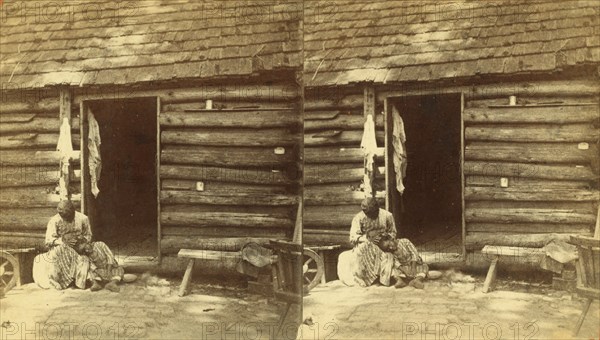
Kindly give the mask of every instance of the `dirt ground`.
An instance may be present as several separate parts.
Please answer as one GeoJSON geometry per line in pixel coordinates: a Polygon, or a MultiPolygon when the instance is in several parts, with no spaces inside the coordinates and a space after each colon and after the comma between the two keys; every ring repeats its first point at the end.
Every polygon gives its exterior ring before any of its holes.
{"type": "MultiPolygon", "coordinates": [[[[571,332],[582,310],[583,300],[563,291],[555,291],[547,284],[523,284],[500,281],[494,291],[486,294],[481,292],[483,277],[464,277],[458,282],[443,278],[436,281],[428,281],[424,290],[417,290],[411,287],[396,289],[392,287],[376,286],[365,288],[344,286],[339,280],[315,287],[304,300],[304,317],[308,325],[302,325],[302,336],[306,339],[445,339],[453,340],[464,339],[572,339],[571,332]]],[[[598,339],[600,335],[600,305],[595,300],[578,336],[583,339],[598,339]]]]}
{"type": "Polygon", "coordinates": [[[234,283],[226,287],[206,282],[194,283],[190,294],[182,298],[177,295],[180,281],[176,279],[170,280],[153,276],[145,276],[134,283],[121,285],[121,290],[118,294],[107,291],[92,292],[88,290],[68,289],[61,291],[40,289],[34,284],[28,284],[10,291],[0,302],[0,339],[201,339],[295,339],[300,315],[299,309],[292,309],[280,331],[275,337],[280,316],[286,306],[260,295],[249,294],[242,284],[234,283]]]}

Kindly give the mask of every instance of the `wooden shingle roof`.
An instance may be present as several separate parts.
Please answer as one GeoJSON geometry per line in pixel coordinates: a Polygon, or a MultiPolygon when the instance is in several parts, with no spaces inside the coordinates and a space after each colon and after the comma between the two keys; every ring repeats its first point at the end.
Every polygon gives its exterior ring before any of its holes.
{"type": "Polygon", "coordinates": [[[600,62],[600,0],[573,1],[540,0],[536,1],[469,1],[437,2],[378,0],[374,1],[352,0],[331,1],[307,1],[304,14],[304,80],[307,87],[369,81],[383,83],[389,82],[424,81],[492,74],[512,74],[532,72],[551,72],[567,66],[600,62]]]}
{"type": "Polygon", "coordinates": [[[94,84],[120,84],[190,78],[209,78],[246,75],[272,70],[302,68],[301,31],[302,4],[294,0],[282,1],[278,0],[257,2],[243,1],[175,0],[113,1],[101,0],[71,2],[41,1],[18,1],[5,0],[3,4],[0,35],[0,80],[3,85],[9,84],[26,88],[39,87],[54,84],[67,84],[79,86],[94,84]]]}

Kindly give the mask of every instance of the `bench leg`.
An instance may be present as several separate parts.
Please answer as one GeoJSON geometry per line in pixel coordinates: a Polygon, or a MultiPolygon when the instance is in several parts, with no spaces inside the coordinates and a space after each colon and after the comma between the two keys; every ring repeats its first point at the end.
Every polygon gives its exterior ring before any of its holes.
{"type": "Polygon", "coordinates": [[[582,325],[589,310],[589,308],[593,300],[588,298],[585,303],[581,314],[576,324],[575,328],[573,332],[573,337],[576,337],[582,325]]]}
{"type": "Polygon", "coordinates": [[[181,297],[187,294],[188,287],[190,282],[191,282],[192,277],[192,273],[194,265],[194,259],[190,259],[187,266],[179,291],[179,296],[181,297]]]}
{"type": "Polygon", "coordinates": [[[321,278],[321,284],[326,284],[327,282],[326,278],[327,268],[325,260],[325,255],[324,251],[320,251],[319,254],[323,260],[325,264],[323,274],[321,278]]]}
{"type": "Polygon", "coordinates": [[[482,291],[483,293],[487,293],[491,291],[494,284],[495,279],[497,270],[498,256],[495,256],[492,260],[486,277],[482,291]]]}

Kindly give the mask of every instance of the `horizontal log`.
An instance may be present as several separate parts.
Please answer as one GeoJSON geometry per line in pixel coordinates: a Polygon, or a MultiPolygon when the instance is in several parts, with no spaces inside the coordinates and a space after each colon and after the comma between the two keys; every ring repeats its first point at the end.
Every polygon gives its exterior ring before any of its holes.
{"type": "MultiPolygon", "coordinates": [[[[305,205],[349,205],[360,206],[361,201],[365,198],[365,193],[361,191],[333,191],[328,188],[323,188],[315,186],[304,187],[304,195],[303,197],[305,205]]],[[[385,196],[385,192],[377,192],[376,196],[380,204],[384,204],[385,196]]]]}
{"type": "MultiPolygon", "coordinates": [[[[38,207],[55,207],[60,200],[60,196],[58,194],[48,193],[53,191],[56,187],[53,186],[49,187],[9,188],[0,190],[0,208],[38,207]]],[[[71,199],[77,207],[79,205],[80,197],[79,195],[74,195],[71,199]]]]}
{"type": "Polygon", "coordinates": [[[465,141],[493,141],[516,142],[587,142],[596,143],[600,137],[600,131],[591,125],[579,125],[572,124],[566,125],[528,126],[529,127],[517,126],[473,126],[465,128],[465,141]]]}
{"type": "Polygon", "coordinates": [[[43,249],[44,241],[44,233],[21,234],[17,236],[14,235],[10,232],[0,232],[0,246],[2,249],[19,248],[32,248],[43,249]]]}
{"type": "Polygon", "coordinates": [[[526,247],[539,248],[544,247],[550,240],[558,240],[567,241],[569,238],[569,234],[531,234],[487,233],[466,233],[465,246],[467,250],[481,250],[485,245],[496,246],[526,247]]]}
{"type": "Polygon", "coordinates": [[[576,224],[586,224],[595,222],[595,215],[591,214],[581,213],[570,210],[540,209],[516,208],[511,209],[465,209],[465,218],[467,222],[485,222],[508,223],[553,223],[576,224]]]}
{"type": "Polygon", "coordinates": [[[227,168],[200,166],[161,165],[160,170],[160,175],[161,179],[184,179],[200,181],[214,181],[240,183],[263,184],[267,185],[272,184],[288,184],[292,182],[292,179],[288,178],[284,172],[278,171],[259,170],[246,168],[227,168]]]}
{"type": "Polygon", "coordinates": [[[464,164],[464,175],[502,176],[501,177],[535,178],[578,181],[594,181],[598,180],[598,175],[594,173],[589,166],[546,165],[517,163],[484,162],[466,161],[464,164]]]}
{"type": "Polygon", "coordinates": [[[0,115],[0,126],[1,124],[12,123],[25,123],[33,121],[33,119],[37,116],[35,113],[31,113],[11,114],[6,113],[0,115]]]}
{"type": "MultiPolygon", "coordinates": [[[[59,166],[62,156],[60,152],[56,151],[22,151],[0,150],[0,166],[43,166],[52,165],[59,166]]],[[[70,155],[71,162],[79,163],[80,151],[73,151],[70,155]]]]}
{"type": "Polygon", "coordinates": [[[293,228],[293,220],[280,217],[276,217],[266,214],[234,213],[212,212],[208,212],[200,214],[188,212],[167,212],[163,211],[160,215],[161,225],[170,226],[190,226],[199,228],[204,227],[233,227],[256,228],[293,228]]]}
{"type": "Polygon", "coordinates": [[[223,205],[245,205],[290,206],[298,204],[298,197],[290,195],[268,194],[260,194],[237,191],[234,192],[217,194],[205,192],[189,191],[161,191],[160,196],[161,204],[200,204],[223,205]]]}
{"type": "MultiPolygon", "coordinates": [[[[210,182],[204,182],[204,192],[213,193],[219,193],[223,194],[238,190],[249,193],[262,194],[262,193],[269,194],[286,194],[289,190],[286,186],[280,185],[253,184],[233,183],[208,181],[210,182]]],[[[161,186],[162,190],[187,190],[196,191],[196,185],[197,181],[189,180],[165,179],[161,181],[161,186]]]]}
{"type": "Polygon", "coordinates": [[[12,101],[3,99],[2,104],[0,106],[0,114],[35,113],[54,113],[58,114],[60,108],[59,99],[59,93],[56,91],[55,97],[47,98],[30,97],[26,98],[18,98],[23,101],[12,101]]]}
{"type": "Polygon", "coordinates": [[[291,230],[278,228],[256,228],[234,227],[203,227],[201,228],[189,227],[166,226],[161,230],[163,237],[174,236],[184,236],[190,238],[198,238],[202,239],[223,237],[224,238],[234,238],[238,237],[251,238],[261,238],[282,239],[287,238],[287,234],[291,234],[291,230]]]}
{"type": "MultiPolygon", "coordinates": [[[[363,133],[361,129],[356,131],[352,130],[350,131],[342,131],[338,133],[338,131],[332,131],[331,136],[320,136],[317,134],[305,134],[304,139],[304,145],[309,147],[312,146],[343,145],[354,145],[355,147],[359,147],[362,139],[363,133]]],[[[377,131],[376,136],[377,144],[381,146],[384,145],[384,131],[377,131]]]]}
{"type": "Polygon", "coordinates": [[[303,226],[306,228],[325,229],[332,228],[346,228],[350,230],[351,223],[354,216],[361,211],[360,205],[350,205],[326,206],[313,206],[307,205],[304,207],[303,222],[303,226]]]}
{"type": "Polygon", "coordinates": [[[482,160],[533,163],[562,163],[589,164],[596,161],[600,158],[598,147],[592,143],[586,151],[579,148],[577,143],[513,143],[491,142],[473,142],[465,145],[465,160],[482,160]]]}
{"type": "Polygon", "coordinates": [[[349,233],[343,234],[330,234],[314,233],[313,230],[305,230],[303,235],[303,239],[305,246],[333,245],[340,245],[344,249],[352,248],[349,242],[349,233]]]}
{"type": "Polygon", "coordinates": [[[202,165],[225,166],[280,166],[297,161],[297,155],[293,147],[286,149],[284,154],[275,154],[273,147],[267,148],[227,147],[201,147],[203,148],[183,149],[174,149],[164,148],[161,152],[161,164],[197,164],[202,165]]]}
{"type": "Polygon", "coordinates": [[[240,251],[245,244],[254,243],[261,245],[265,245],[269,244],[269,238],[237,237],[200,238],[192,238],[176,235],[167,235],[161,238],[160,245],[161,250],[169,252],[177,252],[181,249],[196,249],[205,250],[228,251],[240,251]]]}
{"type": "MultiPolygon", "coordinates": [[[[557,180],[540,179],[530,178],[508,177],[508,184],[510,188],[520,188],[528,190],[533,190],[538,188],[545,189],[555,188],[570,189],[590,189],[590,181],[579,181],[557,180]]],[[[466,176],[465,178],[466,186],[481,187],[492,187],[501,188],[501,177],[489,176],[480,176],[476,175],[474,176],[466,176]]]]}
{"type": "MultiPolygon", "coordinates": [[[[305,166],[304,184],[308,185],[322,183],[342,183],[354,181],[359,182],[363,180],[364,174],[364,168],[348,169],[340,169],[332,171],[331,169],[325,166],[321,168],[318,166],[305,166]]],[[[385,167],[378,167],[378,174],[385,175],[385,167]]]]}
{"type": "MultiPolygon", "coordinates": [[[[554,107],[592,105],[597,104],[600,98],[597,95],[593,96],[587,96],[539,96],[535,97],[521,96],[517,98],[517,108],[523,106],[547,107],[552,106],[554,107]]],[[[504,106],[510,105],[508,96],[499,98],[479,99],[472,99],[466,102],[466,108],[486,108],[504,106]]]]}
{"type": "Polygon", "coordinates": [[[46,186],[58,183],[60,176],[59,165],[53,166],[45,166],[23,167],[4,167],[0,168],[0,187],[4,188],[8,187],[31,186],[46,186]]]}
{"type": "Polygon", "coordinates": [[[206,204],[202,205],[161,205],[161,212],[171,213],[169,212],[201,215],[207,213],[213,213],[215,212],[222,213],[258,214],[287,219],[296,216],[296,212],[297,210],[295,206],[267,206],[245,205],[241,206],[227,205],[213,205],[206,204]]]}
{"type": "MultiPolygon", "coordinates": [[[[0,136],[0,149],[30,149],[34,148],[41,149],[55,149],[59,138],[58,132],[55,134],[29,133],[25,133],[14,135],[10,135],[0,136]]],[[[79,135],[72,134],[73,147],[79,147],[80,141],[79,135]]]]}
{"type": "Polygon", "coordinates": [[[564,210],[581,213],[590,214],[597,211],[598,201],[505,201],[495,200],[477,201],[467,200],[465,203],[465,209],[516,209],[520,208],[541,209],[564,210]]]}
{"type": "Polygon", "coordinates": [[[344,112],[351,114],[350,111],[332,110],[307,111],[305,109],[303,117],[304,116],[305,125],[307,120],[328,120],[335,119],[336,117],[344,112]]]}
{"type": "Polygon", "coordinates": [[[210,127],[221,128],[267,128],[297,126],[301,125],[301,119],[299,114],[291,110],[281,111],[248,111],[234,112],[214,110],[216,111],[196,112],[162,112],[160,115],[160,125],[169,128],[175,127],[196,128],[210,127]]]}
{"type": "Polygon", "coordinates": [[[298,98],[300,94],[299,87],[295,84],[273,84],[269,85],[255,84],[236,84],[232,85],[207,85],[189,88],[136,90],[125,87],[97,93],[76,93],[72,101],[78,104],[83,100],[119,99],[139,97],[161,97],[161,104],[195,102],[203,102],[207,100],[222,101],[286,101],[298,98]]]}
{"type": "Polygon", "coordinates": [[[3,209],[0,215],[0,230],[4,231],[9,230],[19,231],[26,230],[35,230],[45,232],[49,219],[56,214],[56,208],[52,207],[47,208],[31,208],[21,209],[17,208],[3,209]]]}
{"type": "Polygon", "coordinates": [[[318,111],[325,110],[362,108],[363,106],[364,94],[346,94],[342,96],[340,93],[335,93],[331,94],[326,91],[316,93],[314,92],[305,94],[304,111],[318,111]]]}
{"type": "Polygon", "coordinates": [[[595,105],[567,106],[543,106],[539,107],[533,106],[509,106],[498,108],[473,108],[464,110],[464,119],[465,123],[531,123],[540,124],[544,123],[553,124],[565,124],[595,122],[600,119],[600,111],[597,104],[595,105]]]}
{"type": "Polygon", "coordinates": [[[254,130],[232,129],[222,130],[224,131],[210,130],[168,131],[161,132],[161,142],[164,146],[166,144],[189,145],[218,146],[281,146],[296,145],[300,142],[300,138],[296,136],[286,129],[268,129],[254,130]]]}
{"type": "Polygon", "coordinates": [[[591,233],[593,226],[590,224],[570,224],[530,223],[514,223],[506,224],[489,222],[491,223],[467,223],[466,228],[467,232],[479,232],[502,233],[534,234],[539,233],[566,233],[586,235],[591,233]]]}
{"type": "Polygon", "coordinates": [[[583,190],[561,189],[541,189],[529,190],[506,188],[492,188],[468,187],[464,190],[465,200],[498,200],[521,201],[596,201],[600,200],[600,192],[596,190],[583,190]]]}
{"type": "Polygon", "coordinates": [[[514,95],[518,98],[525,97],[537,98],[538,97],[564,97],[571,96],[575,97],[596,96],[600,91],[600,87],[596,81],[592,80],[554,80],[508,83],[495,83],[487,85],[482,85],[474,86],[471,84],[462,85],[452,84],[447,87],[434,86],[427,88],[418,83],[414,86],[404,86],[400,88],[393,86],[391,90],[385,89],[378,90],[376,93],[378,101],[382,101],[389,96],[401,96],[422,95],[431,94],[435,95],[463,93],[466,100],[505,97],[508,104],[508,96],[514,95]]]}
{"type": "MultiPolygon", "coordinates": [[[[286,110],[290,109],[295,110],[299,106],[294,102],[280,102],[258,101],[233,101],[213,100],[213,108],[225,109],[229,110],[233,109],[240,110],[286,110]]],[[[198,110],[205,109],[206,105],[205,101],[200,102],[174,103],[165,104],[161,102],[161,111],[164,112],[175,111],[198,110]]]]}
{"type": "MultiPolygon", "coordinates": [[[[305,163],[360,163],[364,162],[364,154],[362,149],[357,147],[354,148],[350,147],[346,148],[334,147],[305,147],[304,154],[305,163]]],[[[376,159],[382,160],[384,157],[385,148],[381,147],[377,148],[376,159]]]]}
{"type": "MultiPolygon", "coordinates": [[[[0,120],[0,133],[4,134],[7,133],[23,133],[25,132],[30,133],[34,132],[43,133],[51,133],[53,132],[58,133],[60,130],[60,121],[58,115],[55,117],[42,117],[36,116],[31,121],[23,122],[16,122],[6,123],[0,120]]],[[[79,118],[71,120],[71,129],[75,131],[79,131],[79,118]]]]}
{"type": "MultiPolygon", "coordinates": [[[[305,116],[304,127],[304,131],[309,131],[329,129],[352,130],[358,130],[364,128],[365,119],[363,115],[339,114],[335,118],[329,119],[307,120],[312,116],[305,116]]],[[[384,126],[383,115],[377,115],[375,118],[376,129],[383,130],[384,126]]]]}

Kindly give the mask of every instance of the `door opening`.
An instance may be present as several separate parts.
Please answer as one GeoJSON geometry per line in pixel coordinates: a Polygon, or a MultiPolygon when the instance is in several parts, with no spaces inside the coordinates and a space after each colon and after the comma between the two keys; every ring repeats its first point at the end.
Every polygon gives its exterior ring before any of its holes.
{"type": "Polygon", "coordinates": [[[157,98],[133,98],[135,99],[109,100],[86,102],[86,118],[82,128],[84,145],[82,149],[86,158],[86,173],[88,170],[88,158],[89,113],[91,112],[98,124],[101,142],[99,149],[101,160],[101,171],[97,183],[99,193],[95,198],[91,191],[91,180],[89,174],[84,175],[84,186],[85,212],[89,215],[95,239],[104,241],[118,257],[131,259],[135,257],[154,258],[158,255],[157,235],[158,229],[157,172],[157,98]]]}
{"type": "Polygon", "coordinates": [[[388,190],[390,197],[390,209],[394,214],[400,236],[410,239],[422,251],[441,253],[462,253],[462,195],[461,162],[462,139],[461,114],[462,107],[460,94],[411,96],[391,100],[393,115],[398,114],[403,122],[406,139],[405,149],[407,160],[406,175],[403,181],[405,188],[403,194],[399,195],[396,189],[396,176],[393,165],[388,169],[391,175],[388,190]]]}

